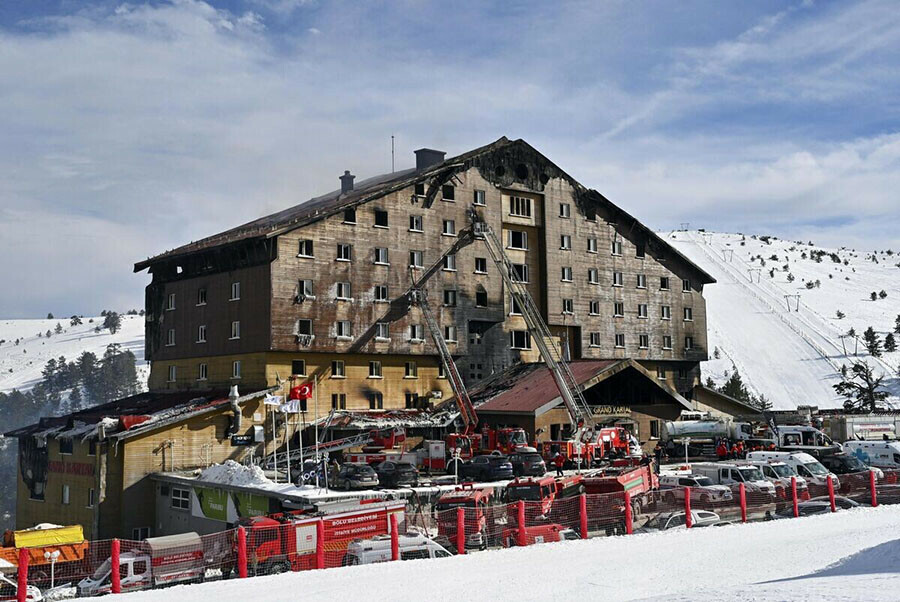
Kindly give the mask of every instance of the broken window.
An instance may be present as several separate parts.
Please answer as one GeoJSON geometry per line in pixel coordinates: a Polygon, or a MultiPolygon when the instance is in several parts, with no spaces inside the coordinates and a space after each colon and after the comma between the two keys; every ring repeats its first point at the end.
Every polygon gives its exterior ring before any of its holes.
{"type": "Polygon", "coordinates": [[[375,209],[374,212],[375,227],[388,228],[388,212],[385,210],[375,209]]]}

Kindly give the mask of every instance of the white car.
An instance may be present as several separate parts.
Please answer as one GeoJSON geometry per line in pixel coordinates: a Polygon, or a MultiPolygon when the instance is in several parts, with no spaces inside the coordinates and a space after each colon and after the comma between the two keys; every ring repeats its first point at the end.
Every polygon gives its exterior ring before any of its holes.
{"type": "MultiPolygon", "coordinates": [[[[679,511],[677,512],[667,512],[661,513],[653,517],[642,527],[634,532],[638,533],[647,533],[655,531],[682,529],[686,528],[685,519],[685,512],[679,511]]],[[[708,527],[716,524],[720,522],[720,516],[714,512],[702,510],[691,510],[692,528],[708,527]]]]}
{"type": "Polygon", "coordinates": [[[677,500],[684,500],[684,487],[691,487],[691,500],[703,503],[729,501],[733,498],[732,491],[728,486],[716,484],[708,477],[697,474],[683,474],[679,475],[659,475],[659,487],[662,492],[662,499],[669,503],[673,503],[677,500]]]}
{"type": "MultiPolygon", "coordinates": [[[[370,539],[360,540],[355,540],[348,545],[344,563],[348,565],[357,565],[391,561],[391,535],[380,535],[370,539]]],[[[409,560],[431,558],[443,558],[452,556],[452,554],[439,544],[418,532],[405,535],[399,535],[399,546],[400,560],[409,560]]]]}

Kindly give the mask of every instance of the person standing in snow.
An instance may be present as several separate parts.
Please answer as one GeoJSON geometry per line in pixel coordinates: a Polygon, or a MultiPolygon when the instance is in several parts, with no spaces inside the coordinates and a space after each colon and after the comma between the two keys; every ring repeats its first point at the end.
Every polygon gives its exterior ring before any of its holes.
{"type": "Polygon", "coordinates": [[[563,467],[566,461],[566,457],[564,453],[558,452],[556,456],[553,457],[553,463],[556,468],[556,476],[563,476],[563,467]]]}

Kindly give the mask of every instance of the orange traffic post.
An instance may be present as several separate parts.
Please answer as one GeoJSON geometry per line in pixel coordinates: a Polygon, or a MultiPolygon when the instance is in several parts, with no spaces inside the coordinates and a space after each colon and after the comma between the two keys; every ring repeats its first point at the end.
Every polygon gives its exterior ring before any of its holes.
{"type": "Polygon", "coordinates": [[[20,548],[18,558],[17,581],[17,588],[16,592],[17,596],[17,602],[26,602],[27,596],[27,582],[29,559],[29,551],[25,548],[20,548]]]}
{"type": "Polygon", "coordinates": [[[741,511],[741,521],[746,524],[747,521],[747,508],[746,489],[744,483],[739,483],[739,496],[741,511]]]}
{"type": "Polygon", "coordinates": [[[461,506],[457,508],[457,519],[456,542],[457,552],[460,556],[465,554],[465,508],[461,506]]]}
{"type": "Polygon", "coordinates": [[[581,494],[579,502],[580,527],[580,531],[582,539],[588,539],[588,522],[587,511],[586,494],[581,494]]]}
{"type": "Polygon", "coordinates": [[[792,501],[793,509],[793,515],[795,518],[800,516],[799,515],[798,497],[797,490],[797,484],[796,477],[792,475],[791,480],[792,501]]]}
{"type": "Polygon", "coordinates": [[[830,474],[827,477],[827,486],[829,499],[832,512],[836,512],[836,506],[834,486],[833,480],[830,474]]]}
{"type": "Polygon", "coordinates": [[[324,521],[320,518],[316,524],[316,569],[325,569],[325,534],[324,521]]]}
{"type": "Polygon", "coordinates": [[[390,514],[391,542],[391,560],[396,561],[400,559],[399,546],[399,538],[397,514],[395,512],[390,514]]]}
{"type": "Polygon", "coordinates": [[[517,540],[518,538],[517,545],[522,546],[527,546],[527,535],[525,523],[525,504],[523,500],[519,500],[517,503],[517,519],[518,523],[517,540]]]}
{"type": "Polygon", "coordinates": [[[684,487],[684,501],[685,523],[686,528],[692,528],[691,498],[691,487],[684,487]]]}
{"type": "Polygon", "coordinates": [[[111,542],[111,591],[113,594],[117,594],[121,593],[120,562],[120,543],[119,539],[113,539],[111,542]]]}
{"type": "Polygon", "coordinates": [[[237,554],[238,574],[240,578],[247,578],[248,574],[247,559],[247,546],[246,533],[243,526],[237,528],[237,554]]]}
{"type": "Polygon", "coordinates": [[[624,504],[625,526],[625,530],[626,534],[633,534],[633,515],[631,501],[631,497],[630,492],[626,491],[624,493],[624,504]]]}
{"type": "Polygon", "coordinates": [[[871,499],[871,503],[872,507],[876,507],[878,505],[877,501],[876,480],[876,476],[874,471],[870,471],[870,483],[871,499]]]}

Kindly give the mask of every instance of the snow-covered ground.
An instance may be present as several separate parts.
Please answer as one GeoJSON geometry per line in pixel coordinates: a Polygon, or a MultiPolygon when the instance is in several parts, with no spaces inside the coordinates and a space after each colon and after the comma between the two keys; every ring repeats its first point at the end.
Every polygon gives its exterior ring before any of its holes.
{"type": "Polygon", "coordinates": [[[897,600],[900,589],[900,505],[875,508],[864,508],[808,518],[557,543],[479,553],[443,559],[388,563],[211,583],[129,594],[131,602],[166,602],[174,597],[184,602],[214,599],[221,602],[265,598],[266,602],[349,599],[456,601],[462,599],[497,600],[707,600],[831,600],[864,601],[897,600]]]}
{"type": "Polygon", "coordinates": [[[108,344],[117,343],[125,350],[129,350],[135,355],[139,382],[146,383],[150,366],[144,361],[144,318],[136,315],[122,315],[121,329],[114,335],[105,330],[95,334],[94,328],[104,322],[102,317],[84,317],[82,325],[70,326],[70,318],[44,319],[0,320],[0,340],[5,340],[0,346],[0,392],[8,392],[16,388],[22,391],[29,390],[42,379],[41,371],[48,360],[63,356],[69,361],[75,360],[84,351],[92,352],[101,358],[108,344]],[[63,332],[47,337],[38,335],[54,330],[58,322],[63,328],[63,332]],[[19,338],[19,345],[14,344],[19,338]]]}
{"type": "Polygon", "coordinates": [[[885,376],[885,384],[894,405],[900,407],[900,380],[897,376],[900,351],[871,358],[860,341],[840,337],[853,327],[859,337],[871,325],[882,340],[893,329],[900,307],[900,257],[880,252],[874,255],[846,249],[824,249],[804,243],[776,239],[764,240],[743,235],[691,231],[664,234],[669,242],[718,280],[704,289],[708,313],[710,361],[703,364],[703,379],[709,376],[720,385],[734,365],[753,394],[766,396],[777,409],[792,409],[803,403],[825,408],[842,406],[842,399],[835,395],[831,386],[839,381],[840,365],[849,364],[856,354],[885,376]],[[870,292],[886,291],[888,297],[871,301],[870,292]],[[816,251],[825,251],[820,263],[811,258],[816,251]],[[831,252],[840,259],[840,264],[832,260],[831,252]],[[720,358],[712,357],[717,348],[720,358]],[[837,318],[838,309],[845,315],[837,318]]]}

